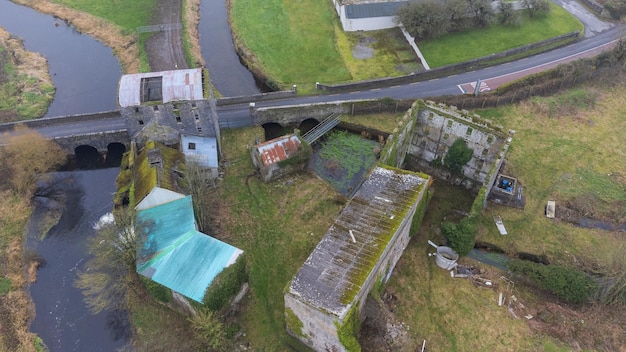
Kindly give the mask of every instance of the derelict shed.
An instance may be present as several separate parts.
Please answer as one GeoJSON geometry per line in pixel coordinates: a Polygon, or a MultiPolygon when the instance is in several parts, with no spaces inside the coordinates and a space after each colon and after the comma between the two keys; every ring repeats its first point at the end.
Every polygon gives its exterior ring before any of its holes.
{"type": "Polygon", "coordinates": [[[118,102],[121,107],[137,106],[151,102],[166,103],[176,101],[191,101],[204,99],[202,72],[202,68],[192,69],[141,73],[124,75],[120,80],[118,92],[118,102]]]}
{"type": "Polygon", "coordinates": [[[236,261],[243,251],[209,236],[196,230],[191,195],[167,203],[139,211],[137,216],[140,232],[145,241],[138,249],[137,258],[137,272],[146,277],[189,298],[201,303],[207,289],[218,274],[236,261]]]}
{"type": "Polygon", "coordinates": [[[300,138],[295,134],[290,134],[270,140],[258,144],[253,147],[251,153],[253,164],[261,174],[265,182],[269,182],[296,170],[305,165],[306,159],[301,163],[288,164],[281,168],[281,163],[295,156],[303,147],[300,138]]]}
{"type": "Polygon", "coordinates": [[[360,315],[367,295],[374,285],[387,281],[410,238],[409,230],[419,204],[427,201],[426,193],[429,185],[429,176],[386,166],[376,167],[350,200],[339,216],[290,283],[285,296],[288,326],[290,333],[317,351],[330,350],[344,351],[345,347],[339,342],[338,330],[355,311],[360,315]]]}

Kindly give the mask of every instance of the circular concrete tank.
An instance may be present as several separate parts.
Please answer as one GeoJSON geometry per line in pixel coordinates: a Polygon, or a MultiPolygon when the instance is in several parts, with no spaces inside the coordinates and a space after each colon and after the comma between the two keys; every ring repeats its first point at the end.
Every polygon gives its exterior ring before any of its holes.
{"type": "Polygon", "coordinates": [[[449,247],[443,246],[438,246],[437,249],[436,260],[436,264],[441,268],[448,270],[450,270],[454,268],[459,257],[457,253],[449,247]]]}
{"type": "Polygon", "coordinates": [[[445,246],[439,246],[432,242],[433,241],[428,240],[429,244],[437,249],[437,253],[429,253],[429,256],[435,256],[436,262],[439,267],[447,270],[451,270],[457,265],[456,263],[459,257],[458,253],[455,252],[452,248],[445,246]]]}

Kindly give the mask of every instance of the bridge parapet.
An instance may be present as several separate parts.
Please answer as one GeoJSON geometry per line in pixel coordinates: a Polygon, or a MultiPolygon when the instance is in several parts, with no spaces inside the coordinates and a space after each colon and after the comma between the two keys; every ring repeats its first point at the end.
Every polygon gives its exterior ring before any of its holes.
{"type": "Polygon", "coordinates": [[[130,137],[126,129],[120,130],[103,132],[99,132],[87,134],[73,135],[65,137],[60,137],[54,138],[54,141],[58,143],[68,154],[74,154],[76,148],[82,145],[92,146],[100,152],[106,152],[110,143],[118,143],[123,144],[129,151],[130,143],[130,137]]]}
{"type": "Polygon", "coordinates": [[[70,115],[66,116],[44,118],[8,123],[0,124],[0,133],[10,131],[14,129],[16,125],[23,125],[32,128],[48,127],[52,126],[84,121],[99,120],[115,118],[121,118],[121,113],[117,110],[111,111],[94,113],[70,115]]]}

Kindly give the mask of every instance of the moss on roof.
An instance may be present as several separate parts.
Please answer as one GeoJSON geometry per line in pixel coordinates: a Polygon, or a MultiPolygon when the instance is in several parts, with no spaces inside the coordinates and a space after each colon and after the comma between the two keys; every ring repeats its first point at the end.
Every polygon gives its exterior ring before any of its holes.
{"type": "Polygon", "coordinates": [[[180,193],[184,193],[177,181],[178,178],[175,171],[184,169],[184,155],[176,149],[170,148],[158,142],[153,141],[149,141],[143,149],[138,154],[134,164],[134,198],[137,203],[141,202],[155,186],[180,193]]]}
{"type": "Polygon", "coordinates": [[[373,170],[368,178],[354,195],[290,284],[289,292],[311,305],[341,317],[351,305],[365,284],[382,255],[414,205],[419,202],[428,186],[429,176],[382,165],[373,170]]]}

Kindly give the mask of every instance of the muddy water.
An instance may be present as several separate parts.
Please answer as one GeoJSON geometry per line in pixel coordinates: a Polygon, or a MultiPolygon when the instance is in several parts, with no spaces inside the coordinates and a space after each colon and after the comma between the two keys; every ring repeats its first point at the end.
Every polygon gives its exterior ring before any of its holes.
{"type": "Polygon", "coordinates": [[[225,0],[203,0],[200,7],[200,21],[199,25],[200,43],[203,57],[209,70],[212,82],[220,93],[225,96],[240,96],[256,94],[261,91],[257,86],[253,76],[240,62],[234,47],[227,15],[225,0]]]}
{"type": "Polygon", "coordinates": [[[78,33],[74,28],[51,16],[41,14],[27,7],[17,5],[7,0],[0,0],[0,26],[12,34],[22,39],[27,50],[41,53],[48,61],[50,74],[56,89],[55,97],[46,115],[48,117],[95,112],[108,111],[116,109],[117,84],[122,73],[120,65],[110,48],[88,36],[78,33]]]}
{"type": "Polygon", "coordinates": [[[30,329],[40,336],[51,352],[82,351],[115,351],[128,343],[130,331],[129,321],[125,312],[105,312],[95,315],[90,314],[85,305],[81,291],[74,286],[78,271],[86,270],[85,265],[89,258],[86,246],[87,240],[95,234],[94,225],[102,216],[110,212],[112,208],[112,194],[115,190],[115,179],[119,171],[118,167],[98,170],[62,172],[56,174],[50,187],[40,193],[46,196],[34,198],[37,205],[33,220],[41,217],[51,208],[62,209],[63,213],[58,224],[51,228],[43,242],[39,240],[39,234],[35,229],[32,221],[29,231],[28,248],[37,252],[44,262],[38,273],[37,281],[29,289],[35,303],[36,315],[30,329]]]}

